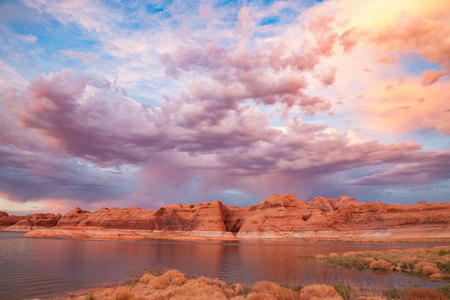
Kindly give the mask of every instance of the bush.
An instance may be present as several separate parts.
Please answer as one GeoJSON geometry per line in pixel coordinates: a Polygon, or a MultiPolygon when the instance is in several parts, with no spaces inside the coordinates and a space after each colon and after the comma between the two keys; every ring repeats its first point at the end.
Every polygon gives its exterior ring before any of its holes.
{"type": "Polygon", "coordinates": [[[140,283],[144,283],[146,284],[153,280],[155,277],[151,274],[145,273],[147,274],[145,274],[141,277],[139,281],[140,283]]]}
{"type": "Polygon", "coordinates": [[[384,260],[380,260],[376,261],[373,261],[370,265],[370,269],[377,270],[389,270],[391,268],[391,264],[388,262],[384,260]]]}
{"type": "Polygon", "coordinates": [[[433,279],[438,280],[443,279],[444,276],[443,275],[439,273],[435,273],[435,274],[430,275],[430,279],[433,279]]]}
{"type": "Polygon", "coordinates": [[[439,269],[436,264],[428,262],[423,261],[418,263],[415,266],[414,271],[422,274],[428,276],[437,273],[439,273],[439,269]]]}
{"type": "Polygon", "coordinates": [[[357,256],[357,254],[355,252],[351,251],[349,252],[347,252],[342,255],[343,257],[350,258],[356,258],[357,256]]]}
{"type": "Polygon", "coordinates": [[[404,300],[444,300],[448,299],[444,296],[444,294],[436,290],[428,288],[420,288],[418,289],[413,289],[405,291],[404,296],[404,300]]]}
{"type": "Polygon", "coordinates": [[[129,288],[123,287],[119,287],[114,294],[115,299],[118,300],[128,300],[132,299],[134,295],[133,294],[129,288]]]}
{"type": "Polygon", "coordinates": [[[427,276],[435,274],[438,274],[440,270],[436,267],[438,266],[425,266],[422,270],[422,274],[427,276]]]}
{"type": "Polygon", "coordinates": [[[333,287],[325,285],[310,285],[312,286],[307,286],[302,289],[300,293],[300,299],[303,300],[321,299],[336,300],[342,300],[342,298],[333,287]]]}
{"type": "Polygon", "coordinates": [[[360,261],[362,264],[368,267],[369,267],[372,262],[376,260],[370,257],[364,257],[366,258],[362,258],[360,261]]]}
{"type": "Polygon", "coordinates": [[[272,282],[263,281],[255,284],[251,290],[252,293],[263,294],[264,294],[272,296],[276,299],[300,299],[300,294],[292,290],[281,286],[277,284],[272,282]]]}

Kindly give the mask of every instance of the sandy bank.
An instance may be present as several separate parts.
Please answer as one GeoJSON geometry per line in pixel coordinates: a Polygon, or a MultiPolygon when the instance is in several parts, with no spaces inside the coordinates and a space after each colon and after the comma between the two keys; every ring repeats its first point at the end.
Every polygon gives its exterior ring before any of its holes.
{"type": "Polygon", "coordinates": [[[23,235],[24,237],[45,238],[61,238],[84,239],[111,240],[137,240],[160,239],[189,240],[247,240],[270,239],[278,240],[317,241],[323,240],[332,241],[367,241],[380,242],[403,241],[423,241],[450,242],[450,230],[446,228],[423,227],[419,228],[415,227],[414,230],[406,229],[364,230],[340,232],[334,231],[316,231],[294,232],[249,232],[234,234],[230,232],[206,231],[175,231],[171,232],[165,231],[123,230],[89,226],[84,227],[76,226],[67,226],[67,227],[36,229],[28,232],[23,235]]]}

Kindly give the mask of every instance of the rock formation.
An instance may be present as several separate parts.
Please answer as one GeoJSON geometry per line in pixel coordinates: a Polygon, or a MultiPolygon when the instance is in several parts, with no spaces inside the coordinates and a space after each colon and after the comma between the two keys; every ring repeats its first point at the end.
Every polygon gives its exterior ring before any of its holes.
{"type": "Polygon", "coordinates": [[[29,231],[35,229],[46,228],[50,228],[56,226],[58,222],[61,218],[61,214],[56,214],[48,213],[46,214],[40,213],[24,216],[20,221],[4,229],[4,230],[9,231],[29,231]]]}
{"type": "Polygon", "coordinates": [[[7,230],[34,230],[27,236],[55,236],[78,229],[78,236],[84,237],[90,229],[105,233],[109,229],[121,233],[115,235],[110,232],[108,236],[128,236],[132,238],[158,234],[163,236],[172,233],[180,233],[192,236],[227,237],[236,238],[266,238],[289,237],[295,238],[312,237],[366,237],[370,238],[425,237],[450,238],[450,203],[432,203],[420,202],[414,205],[384,204],[379,202],[361,203],[350,197],[342,196],[336,199],[317,197],[308,202],[302,201],[289,194],[283,196],[274,195],[256,205],[248,207],[224,206],[220,200],[195,204],[171,204],[156,210],[145,210],[135,207],[121,209],[117,208],[103,208],[97,211],[91,212],[77,208],[63,215],[39,214],[23,217],[11,226],[11,217],[4,213],[0,215],[0,225],[7,230]],[[52,233],[37,230],[39,228],[52,228],[52,233]]]}
{"type": "Polygon", "coordinates": [[[19,216],[11,215],[11,217],[8,213],[0,211],[0,230],[4,230],[9,227],[15,224],[21,220],[25,218],[25,216],[19,216]]]}

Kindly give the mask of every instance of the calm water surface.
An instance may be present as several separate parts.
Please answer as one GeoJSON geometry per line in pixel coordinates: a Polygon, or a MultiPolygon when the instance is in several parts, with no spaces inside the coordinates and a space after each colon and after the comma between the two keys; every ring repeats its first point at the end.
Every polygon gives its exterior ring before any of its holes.
{"type": "Polygon", "coordinates": [[[415,284],[422,286],[437,287],[444,284],[440,282],[432,282],[428,280],[406,275],[373,272],[368,270],[363,271],[328,268],[316,263],[313,259],[299,258],[298,255],[314,255],[335,252],[358,251],[435,246],[441,244],[387,244],[284,242],[267,241],[255,242],[228,242],[194,243],[167,241],[135,242],[31,238],[21,238],[22,233],[12,232],[0,232],[0,299],[48,298],[67,295],[80,290],[123,282],[141,275],[146,272],[158,270],[176,269],[190,276],[203,276],[216,277],[222,280],[240,282],[250,285],[257,281],[265,280],[283,283],[352,283],[378,285],[398,285],[411,286],[415,284]]]}

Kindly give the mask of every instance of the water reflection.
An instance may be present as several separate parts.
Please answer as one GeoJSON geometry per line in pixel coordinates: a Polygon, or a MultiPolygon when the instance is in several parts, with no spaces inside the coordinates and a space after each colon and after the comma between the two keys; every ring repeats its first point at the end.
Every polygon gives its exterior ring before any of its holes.
{"type": "Polygon", "coordinates": [[[188,243],[168,241],[134,242],[76,240],[58,239],[32,239],[22,238],[20,233],[0,232],[0,299],[18,299],[36,297],[51,297],[67,295],[68,292],[103,285],[123,282],[149,271],[173,269],[177,269],[189,276],[205,276],[216,277],[222,280],[240,282],[250,285],[257,281],[266,280],[283,283],[303,283],[322,282],[335,284],[341,282],[366,283],[379,285],[398,284],[429,286],[439,286],[443,283],[435,283],[415,277],[395,274],[328,268],[318,264],[314,260],[297,257],[301,255],[312,255],[359,250],[419,247],[430,246],[425,244],[357,244],[286,242],[236,242],[188,243]]]}

